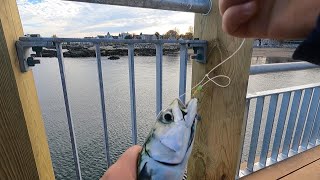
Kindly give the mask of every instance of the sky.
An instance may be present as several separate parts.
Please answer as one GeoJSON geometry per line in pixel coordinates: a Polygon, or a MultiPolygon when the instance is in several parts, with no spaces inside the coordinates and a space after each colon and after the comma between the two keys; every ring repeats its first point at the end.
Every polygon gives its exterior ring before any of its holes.
{"type": "Polygon", "coordinates": [[[163,34],[171,29],[178,28],[182,34],[188,31],[188,27],[193,25],[194,17],[194,13],[189,13],[159,10],[136,8],[132,8],[116,6],[66,1],[58,0],[17,0],[19,11],[25,34],[40,34],[44,37],[48,37],[55,34],[59,37],[85,37],[90,36],[105,35],[109,32],[114,35],[117,35],[122,32],[126,32],[138,34],[142,33],[147,34],[153,34],[156,32],[163,34]]]}

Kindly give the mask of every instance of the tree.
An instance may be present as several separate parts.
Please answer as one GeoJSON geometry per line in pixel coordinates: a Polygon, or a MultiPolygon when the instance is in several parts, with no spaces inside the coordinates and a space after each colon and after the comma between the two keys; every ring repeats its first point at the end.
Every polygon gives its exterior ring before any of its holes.
{"type": "Polygon", "coordinates": [[[57,38],[57,36],[58,35],[54,34],[53,33],[52,38],[57,38]]]}
{"type": "Polygon", "coordinates": [[[193,39],[193,33],[189,32],[186,32],[184,36],[184,39],[191,40],[193,39]]]}
{"type": "Polygon", "coordinates": [[[194,32],[194,27],[193,26],[189,26],[188,28],[188,32],[193,34],[194,32]]]}
{"type": "Polygon", "coordinates": [[[176,27],[174,29],[175,32],[176,30],[177,34],[180,34],[180,30],[176,27]]]}
{"type": "Polygon", "coordinates": [[[179,33],[177,31],[173,30],[169,30],[166,34],[165,32],[164,39],[175,38],[173,39],[178,39],[179,37],[179,33]]]}

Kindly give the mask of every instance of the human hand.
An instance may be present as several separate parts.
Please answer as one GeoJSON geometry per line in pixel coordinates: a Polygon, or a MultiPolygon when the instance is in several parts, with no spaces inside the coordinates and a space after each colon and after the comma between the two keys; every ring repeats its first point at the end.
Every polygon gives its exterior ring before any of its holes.
{"type": "Polygon", "coordinates": [[[137,178],[137,166],[138,156],[143,147],[136,145],[135,145],[124,152],[121,157],[117,160],[117,162],[110,167],[101,178],[100,180],[136,180],[137,178]]]}
{"type": "Polygon", "coordinates": [[[315,27],[317,18],[320,13],[320,0],[307,0],[303,1],[299,0],[219,0],[220,13],[223,17],[222,27],[224,31],[234,36],[241,37],[269,38],[278,39],[293,39],[306,37],[312,30],[315,27]]]}

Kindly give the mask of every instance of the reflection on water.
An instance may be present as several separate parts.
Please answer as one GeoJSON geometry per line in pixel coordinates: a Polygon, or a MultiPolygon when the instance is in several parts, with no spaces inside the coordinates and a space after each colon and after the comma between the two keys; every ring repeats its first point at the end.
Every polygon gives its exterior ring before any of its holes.
{"type": "MultiPolygon", "coordinates": [[[[104,154],[103,145],[103,133],[98,81],[96,62],[94,58],[82,58],[72,59],[66,58],[65,61],[67,82],[69,93],[71,106],[78,146],[83,179],[95,179],[99,178],[107,167],[104,154]]],[[[55,173],[57,179],[72,179],[75,175],[70,142],[58,68],[57,59],[53,58],[43,58],[40,66],[35,67],[34,72],[35,78],[49,142],[55,173]]],[[[102,61],[105,90],[110,149],[110,154],[114,162],[121,153],[131,145],[130,97],[129,93],[128,64],[126,57],[121,57],[118,61],[110,61],[103,57],[102,61]]],[[[155,117],[155,101],[156,97],[155,90],[155,57],[135,57],[136,93],[137,109],[138,141],[141,145],[153,124],[155,117]]],[[[306,70],[302,71],[278,73],[250,76],[248,93],[259,91],[298,85],[307,84],[318,81],[320,77],[319,70],[306,70]]],[[[179,76],[179,56],[164,56],[163,61],[163,106],[168,105],[172,100],[178,96],[179,76]]],[[[191,71],[191,66],[189,61],[188,63],[187,90],[190,91],[191,71]]]]}

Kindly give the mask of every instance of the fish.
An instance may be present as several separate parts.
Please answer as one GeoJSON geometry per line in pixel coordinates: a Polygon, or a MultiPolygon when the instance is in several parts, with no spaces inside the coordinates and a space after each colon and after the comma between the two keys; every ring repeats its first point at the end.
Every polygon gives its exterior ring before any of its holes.
{"type": "Polygon", "coordinates": [[[196,126],[199,119],[198,117],[197,110],[198,100],[196,98],[192,99],[185,106],[179,99],[175,99],[168,108],[160,112],[153,127],[148,135],[141,151],[138,159],[137,174],[138,180],[182,180],[185,172],[189,157],[192,151],[196,129],[196,126]]]}

